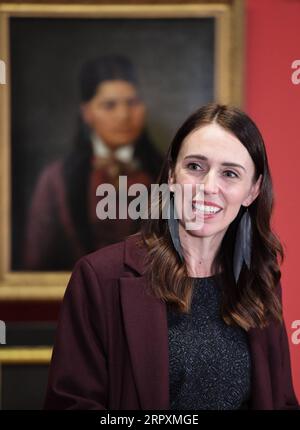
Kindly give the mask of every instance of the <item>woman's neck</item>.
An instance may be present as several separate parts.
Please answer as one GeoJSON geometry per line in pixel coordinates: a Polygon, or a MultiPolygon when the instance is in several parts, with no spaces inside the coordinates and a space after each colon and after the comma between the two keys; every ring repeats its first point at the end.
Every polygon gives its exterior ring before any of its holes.
{"type": "Polygon", "coordinates": [[[189,277],[206,277],[214,275],[212,272],[212,263],[221,244],[225,231],[216,234],[211,236],[196,236],[184,229],[180,222],[179,225],[179,235],[183,254],[187,267],[189,277]]]}

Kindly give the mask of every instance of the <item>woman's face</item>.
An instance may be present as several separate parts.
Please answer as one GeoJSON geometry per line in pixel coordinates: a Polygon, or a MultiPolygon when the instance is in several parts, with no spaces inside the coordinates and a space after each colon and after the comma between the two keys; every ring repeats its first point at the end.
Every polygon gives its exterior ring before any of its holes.
{"type": "MultiPolygon", "coordinates": [[[[200,228],[190,229],[191,234],[198,236],[210,236],[221,232],[225,232],[229,225],[236,217],[242,205],[249,206],[258,195],[262,176],[261,174],[256,183],[251,182],[255,171],[254,164],[247,150],[237,138],[217,124],[209,124],[194,131],[185,138],[179,152],[174,172],[169,172],[169,188],[175,192],[174,184],[191,184],[190,198],[183,198],[179,200],[183,205],[183,219],[178,221],[186,227],[186,222],[200,221],[200,228]],[[222,208],[218,213],[206,215],[201,204],[207,202],[211,202],[222,208]],[[202,190],[199,194],[200,187],[196,188],[196,184],[203,184],[202,190]],[[186,210],[186,205],[190,205],[190,211],[186,210]]],[[[181,206],[176,201],[177,208],[181,206]]],[[[185,191],[183,186],[183,197],[185,191]]]]}
{"type": "Polygon", "coordinates": [[[81,111],[84,120],[105,143],[112,148],[116,148],[120,146],[132,143],[138,138],[144,126],[145,120],[145,106],[138,96],[137,90],[134,85],[126,81],[120,80],[114,80],[110,81],[106,81],[100,84],[96,93],[91,100],[81,105],[81,111]]]}

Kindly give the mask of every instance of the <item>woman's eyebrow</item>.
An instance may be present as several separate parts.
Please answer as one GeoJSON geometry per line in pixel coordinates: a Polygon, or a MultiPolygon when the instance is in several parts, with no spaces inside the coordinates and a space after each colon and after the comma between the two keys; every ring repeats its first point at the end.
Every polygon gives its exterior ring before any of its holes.
{"type": "MultiPolygon", "coordinates": [[[[196,154],[194,155],[192,154],[187,156],[183,159],[191,159],[189,158],[204,160],[204,161],[208,161],[208,158],[205,156],[200,154],[196,154]]],[[[222,166],[226,166],[228,167],[232,166],[241,168],[245,171],[246,171],[245,167],[239,164],[232,162],[225,162],[221,163],[222,166]]]]}

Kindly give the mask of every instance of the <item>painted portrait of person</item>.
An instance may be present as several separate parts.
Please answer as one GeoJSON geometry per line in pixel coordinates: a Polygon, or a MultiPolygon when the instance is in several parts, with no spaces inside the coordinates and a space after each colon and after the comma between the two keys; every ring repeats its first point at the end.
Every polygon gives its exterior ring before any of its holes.
{"type": "Polygon", "coordinates": [[[134,65],[127,57],[119,55],[107,55],[90,59],[83,64],[79,76],[80,102],[77,127],[70,151],[64,156],[48,164],[40,174],[35,187],[28,212],[23,251],[23,261],[22,265],[25,270],[70,270],[78,258],[87,253],[109,244],[116,242],[139,230],[140,219],[98,219],[96,209],[99,198],[96,194],[97,187],[102,184],[111,184],[118,190],[119,176],[126,175],[128,189],[134,183],[144,184],[147,188],[154,182],[160,170],[162,160],[160,152],[152,142],[146,128],[146,105],[140,93],[138,77],[134,65]]]}

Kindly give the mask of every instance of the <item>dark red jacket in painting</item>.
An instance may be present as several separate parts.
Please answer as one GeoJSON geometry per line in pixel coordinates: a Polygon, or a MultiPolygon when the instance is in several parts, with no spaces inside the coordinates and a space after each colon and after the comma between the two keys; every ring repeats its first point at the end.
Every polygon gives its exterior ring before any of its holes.
{"type": "MultiPolygon", "coordinates": [[[[164,302],[150,295],[146,287],[144,258],[146,254],[145,248],[139,248],[136,243],[138,234],[129,236],[126,240],[100,249],[81,258],[75,265],[64,297],[50,369],[45,405],[45,409],[79,409],[142,410],[170,409],[169,382],[168,332],[166,306],[164,302]]],[[[285,326],[273,322],[265,329],[251,329],[247,332],[252,360],[252,384],[250,409],[295,409],[299,408],[292,384],[288,340],[285,326]]]]}
{"type": "MultiPolygon", "coordinates": [[[[104,169],[91,169],[89,173],[89,186],[84,192],[88,199],[89,213],[88,217],[94,243],[88,251],[80,239],[80,233],[76,226],[68,201],[63,166],[63,160],[57,160],[48,165],[43,171],[37,183],[29,210],[22,252],[23,256],[21,269],[30,270],[61,270],[65,271],[72,270],[75,263],[78,259],[89,252],[120,241],[124,238],[138,231],[140,223],[139,219],[134,220],[129,217],[125,219],[97,219],[96,208],[99,199],[96,195],[96,188],[103,183],[111,183],[104,169]]],[[[127,184],[128,188],[134,184],[143,184],[149,188],[152,180],[148,173],[140,169],[126,173],[127,184]]],[[[134,197],[127,197],[129,202],[134,197]]],[[[118,191],[115,196],[118,198],[118,191]]],[[[116,206],[118,207],[118,199],[116,206]]]]}

